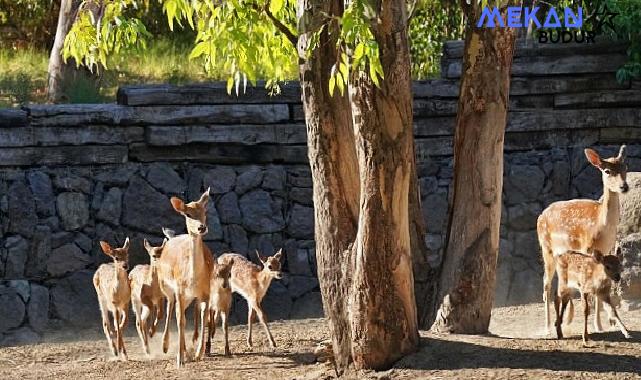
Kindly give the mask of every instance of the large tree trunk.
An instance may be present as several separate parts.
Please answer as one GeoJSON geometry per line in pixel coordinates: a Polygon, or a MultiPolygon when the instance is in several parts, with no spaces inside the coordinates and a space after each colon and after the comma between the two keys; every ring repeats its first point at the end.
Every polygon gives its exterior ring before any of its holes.
{"type": "MultiPolygon", "coordinates": [[[[417,347],[418,335],[413,282],[410,231],[410,184],[414,172],[412,121],[412,102],[404,0],[385,1],[379,13],[381,24],[376,35],[382,54],[382,61],[386,79],[379,90],[367,77],[353,77],[349,87],[350,97],[329,94],[328,83],[331,66],[336,62],[335,31],[325,29],[317,48],[309,58],[305,51],[311,35],[304,33],[299,36],[300,75],[308,135],[309,158],[314,185],[315,231],[318,273],[325,311],[328,315],[336,365],[342,372],[352,361],[357,368],[383,369],[417,347]]],[[[304,24],[313,26],[326,15],[342,15],[342,1],[300,0],[298,12],[304,24]]]]}
{"type": "Polygon", "coordinates": [[[78,0],[61,0],[57,28],[54,43],[51,51],[48,69],[48,81],[47,94],[49,102],[58,102],[64,99],[64,84],[68,81],[68,77],[76,71],[75,64],[72,62],[65,63],[61,54],[64,44],[65,39],[72,26],[79,7],[82,1],[78,0]]]}
{"type": "Polygon", "coordinates": [[[515,30],[506,28],[476,28],[475,24],[480,15],[480,6],[473,2],[466,10],[469,25],[466,32],[464,62],[454,142],[454,175],[444,262],[440,279],[436,319],[432,327],[434,331],[475,334],[487,332],[490,318],[495,286],[495,270],[498,255],[503,171],[503,146],[509,96],[510,76],[515,38],[515,30]]]}

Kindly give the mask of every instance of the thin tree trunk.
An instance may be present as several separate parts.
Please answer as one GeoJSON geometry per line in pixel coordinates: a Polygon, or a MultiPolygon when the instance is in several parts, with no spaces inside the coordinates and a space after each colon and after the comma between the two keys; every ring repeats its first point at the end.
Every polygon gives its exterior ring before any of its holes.
{"type": "MultiPolygon", "coordinates": [[[[410,211],[410,202],[418,208],[417,188],[410,192],[410,182],[417,184],[413,154],[412,115],[409,54],[405,21],[406,14],[404,1],[397,0],[384,3],[380,15],[382,25],[377,33],[386,79],[379,90],[367,77],[352,78],[356,81],[349,86],[350,96],[329,95],[328,84],[331,66],[337,61],[335,22],[322,33],[320,42],[309,58],[306,52],[310,35],[304,32],[299,36],[300,76],[307,125],[309,157],[314,185],[315,231],[318,273],[325,311],[328,316],[336,365],[341,373],[352,361],[359,368],[383,369],[417,347],[418,337],[411,254],[410,215],[421,215],[416,210],[410,211]]],[[[304,25],[318,25],[325,15],[338,16],[343,13],[343,1],[300,0],[297,14],[304,25]]]]}
{"type": "Polygon", "coordinates": [[[495,285],[495,271],[498,254],[503,170],[503,146],[509,96],[511,66],[516,32],[511,28],[476,28],[474,24],[480,15],[480,6],[474,5],[466,6],[468,23],[472,24],[466,31],[464,62],[454,142],[454,175],[445,254],[440,280],[436,320],[431,329],[440,332],[465,333],[475,334],[488,332],[495,285]]]}
{"type": "Polygon", "coordinates": [[[57,28],[54,43],[51,51],[48,69],[48,81],[47,94],[49,102],[58,102],[64,99],[64,84],[67,80],[68,76],[76,70],[74,62],[69,62],[65,63],[61,54],[64,45],[64,41],[73,24],[75,16],[81,3],[81,0],[61,0],[57,28]]]}

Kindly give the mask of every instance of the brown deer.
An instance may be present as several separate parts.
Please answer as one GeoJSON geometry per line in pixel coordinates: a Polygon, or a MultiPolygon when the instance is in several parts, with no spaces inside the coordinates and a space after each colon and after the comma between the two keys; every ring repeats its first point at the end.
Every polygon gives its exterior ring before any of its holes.
{"type": "Polygon", "coordinates": [[[180,368],[185,363],[185,328],[186,320],[185,310],[192,302],[196,300],[196,309],[199,317],[200,331],[199,339],[196,346],[194,359],[199,360],[203,358],[205,345],[205,326],[207,322],[210,287],[210,278],[214,265],[214,261],[210,251],[204,243],[202,238],[208,231],[206,223],[206,207],[209,200],[209,188],[202,195],[198,201],[187,203],[176,197],[171,197],[171,204],[176,211],[185,217],[188,234],[175,236],[167,241],[158,262],[158,272],[161,290],[167,299],[167,311],[165,328],[163,334],[163,352],[167,352],[169,344],[169,332],[168,327],[172,311],[175,307],[177,322],[179,345],[177,356],[177,367],[180,368]]]}
{"type": "Polygon", "coordinates": [[[231,273],[231,286],[233,291],[241,295],[248,303],[248,324],[247,347],[252,348],[252,326],[254,314],[257,314],[260,321],[264,328],[269,340],[271,347],[275,348],[276,344],[268,327],[265,314],[260,305],[267,291],[272,280],[281,278],[281,266],[282,248],[274,255],[270,257],[263,256],[256,252],[260,261],[264,265],[262,269],[241,255],[229,253],[221,255],[218,259],[219,264],[225,265],[233,261],[231,273]]]}
{"type": "Polygon", "coordinates": [[[150,265],[137,265],[129,274],[132,308],[136,317],[136,327],[145,352],[149,356],[148,339],[154,336],[159,320],[163,318],[164,298],[158,277],[157,263],[168,239],[164,239],[162,245],[158,247],[152,247],[145,238],[144,246],[150,257],[150,265]]]}
{"type": "Polygon", "coordinates": [[[627,339],[630,335],[620,319],[610,297],[612,282],[617,282],[621,280],[622,266],[619,257],[612,255],[604,255],[598,250],[591,251],[592,256],[587,256],[579,252],[571,251],[558,257],[556,261],[556,271],[558,278],[558,289],[555,301],[556,320],[555,324],[558,338],[563,338],[561,326],[564,312],[575,288],[580,291],[584,310],[584,327],[582,337],[584,345],[587,344],[588,336],[589,297],[592,296],[595,300],[595,304],[603,302],[611,324],[616,324],[627,339]]]}
{"type": "Polygon", "coordinates": [[[217,263],[212,273],[210,293],[210,305],[209,328],[208,337],[206,345],[206,355],[211,354],[211,341],[215,335],[216,325],[219,318],[221,319],[222,326],[224,333],[224,353],[227,357],[230,353],[228,339],[228,319],[231,308],[232,300],[232,291],[230,283],[231,273],[234,261],[231,259],[224,263],[217,263]]]}
{"type": "Polygon", "coordinates": [[[102,317],[103,330],[113,354],[116,358],[121,355],[127,361],[127,354],[124,343],[123,336],[125,327],[126,329],[128,308],[130,299],[130,287],[127,274],[128,266],[128,252],[130,244],[128,237],[121,248],[112,248],[109,243],[100,240],[100,245],[104,253],[112,258],[113,262],[100,265],[96,271],[93,278],[93,282],[97,295],[102,317]],[[109,313],[113,318],[113,329],[112,329],[109,313]]]}
{"type": "MultiPolygon", "coordinates": [[[[628,185],[626,181],[625,146],[621,146],[618,156],[605,159],[601,159],[598,153],[591,149],[585,149],[585,154],[589,162],[602,172],[603,196],[598,201],[583,199],[556,202],[547,207],[538,218],[537,225],[538,240],[541,247],[544,266],[543,289],[543,301],[545,305],[546,323],[546,330],[550,333],[550,309],[549,305],[552,288],[552,282],[555,271],[556,261],[559,256],[569,251],[576,251],[586,254],[590,248],[607,254],[611,252],[615,244],[617,227],[620,215],[619,193],[624,193],[628,191],[628,185]]],[[[595,309],[595,329],[601,332],[600,311],[600,302],[596,302],[595,309]]],[[[570,309],[570,320],[572,315],[572,303],[570,309]]]]}

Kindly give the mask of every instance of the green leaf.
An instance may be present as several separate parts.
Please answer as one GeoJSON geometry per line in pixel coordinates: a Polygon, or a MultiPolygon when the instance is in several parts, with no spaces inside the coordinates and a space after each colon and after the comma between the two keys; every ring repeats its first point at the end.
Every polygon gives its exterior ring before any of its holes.
{"type": "Polygon", "coordinates": [[[336,83],[338,87],[341,94],[342,96],[344,93],[344,84],[345,86],[344,78],[339,71],[336,74],[336,83]]]}
{"type": "Polygon", "coordinates": [[[227,93],[231,95],[231,92],[233,88],[234,82],[234,80],[232,76],[228,77],[226,85],[227,93]]]}
{"type": "Polygon", "coordinates": [[[189,59],[193,59],[199,57],[204,54],[207,50],[209,46],[208,42],[201,42],[196,45],[192,51],[189,56],[189,59]]]}
{"type": "Polygon", "coordinates": [[[362,57],[364,53],[364,50],[365,46],[363,42],[359,42],[355,49],[353,57],[355,61],[360,60],[362,57]]]}
{"type": "Polygon", "coordinates": [[[331,76],[329,80],[329,90],[330,96],[333,96],[334,91],[336,84],[336,78],[335,76],[331,76]]]}
{"type": "Polygon", "coordinates": [[[286,0],[271,0],[269,5],[269,9],[272,14],[276,14],[277,13],[283,8],[284,2],[286,0]]]}

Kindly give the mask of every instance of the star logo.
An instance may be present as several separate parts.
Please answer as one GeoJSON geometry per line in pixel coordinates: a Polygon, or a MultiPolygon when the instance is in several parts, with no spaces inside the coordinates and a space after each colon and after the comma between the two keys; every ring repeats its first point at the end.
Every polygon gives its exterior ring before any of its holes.
{"type": "Polygon", "coordinates": [[[592,15],[596,22],[596,26],[594,27],[594,31],[600,34],[603,33],[603,27],[606,26],[616,33],[616,29],[615,28],[613,18],[619,15],[619,13],[611,12],[607,5],[608,4],[604,4],[603,8],[599,10],[599,9],[592,15]]]}

